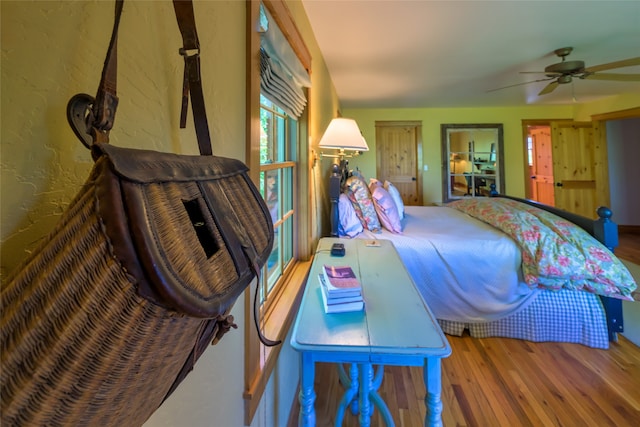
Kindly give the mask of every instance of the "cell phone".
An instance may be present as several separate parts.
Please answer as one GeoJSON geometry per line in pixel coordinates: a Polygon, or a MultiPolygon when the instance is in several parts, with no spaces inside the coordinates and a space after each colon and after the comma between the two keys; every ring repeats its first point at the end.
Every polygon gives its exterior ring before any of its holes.
{"type": "Polygon", "coordinates": [[[334,243],[331,248],[331,252],[330,252],[332,256],[344,256],[345,254],[345,248],[343,243],[334,243]]]}

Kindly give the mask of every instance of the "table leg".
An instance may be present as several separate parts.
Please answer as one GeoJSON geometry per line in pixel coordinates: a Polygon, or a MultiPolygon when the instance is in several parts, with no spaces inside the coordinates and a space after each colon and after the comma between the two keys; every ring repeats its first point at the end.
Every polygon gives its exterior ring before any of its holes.
{"type": "Polygon", "coordinates": [[[363,363],[359,365],[360,369],[360,379],[359,402],[359,423],[361,427],[369,427],[370,425],[372,408],[369,398],[374,376],[373,368],[371,363],[363,363]]]}
{"type": "Polygon", "coordinates": [[[347,389],[341,400],[340,404],[337,411],[335,423],[336,426],[341,426],[344,418],[346,408],[351,405],[352,412],[357,415],[358,389],[358,365],[353,362],[350,366],[350,375],[348,378],[341,363],[339,366],[339,376],[343,386],[347,389]]]}
{"type": "Polygon", "coordinates": [[[395,425],[393,419],[387,406],[383,399],[382,399],[378,393],[378,390],[381,385],[383,379],[384,369],[384,365],[379,365],[374,377],[372,385],[370,392],[370,398],[373,404],[370,415],[373,416],[373,410],[374,406],[377,407],[387,427],[394,427],[395,425]]]}
{"type": "Polygon", "coordinates": [[[314,390],[315,363],[310,353],[306,352],[302,352],[301,377],[301,388],[299,394],[300,411],[299,416],[299,426],[306,427],[315,427],[316,423],[316,417],[314,404],[316,396],[314,390]]]}
{"type": "Polygon", "coordinates": [[[426,411],[425,426],[443,427],[441,416],[443,407],[441,399],[441,359],[436,357],[430,357],[426,359],[424,368],[424,380],[427,393],[425,397],[426,411]]]}

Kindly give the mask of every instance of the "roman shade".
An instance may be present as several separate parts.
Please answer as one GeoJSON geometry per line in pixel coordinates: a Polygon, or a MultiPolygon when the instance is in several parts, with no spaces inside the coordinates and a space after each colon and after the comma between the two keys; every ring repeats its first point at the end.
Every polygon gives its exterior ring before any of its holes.
{"type": "Polygon", "coordinates": [[[311,87],[311,82],[307,71],[303,66],[287,40],[267,10],[261,4],[260,11],[260,26],[258,30],[261,35],[260,60],[261,72],[261,93],[271,101],[280,107],[291,117],[298,119],[304,110],[307,102],[303,87],[311,87]]]}

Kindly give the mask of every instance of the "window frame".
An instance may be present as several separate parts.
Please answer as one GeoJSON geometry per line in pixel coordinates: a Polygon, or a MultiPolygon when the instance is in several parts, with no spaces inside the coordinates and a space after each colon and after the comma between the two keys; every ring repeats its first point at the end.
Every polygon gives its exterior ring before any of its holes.
{"type": "MultiPolygon", "coordinates": [[[[293,175],[296,206],[298,219],[294,226],[294,258],[285,269],[277,286],[278,292],[273,294],[273,301],[261,315],[263,333],[267,338],[284,340],[290,328],[298,309],[311,262],[312,245],[310,208],[311,204],[310,169],[311,162],[309,156],[307,131],[308,127],[308,106],[298,121],[297,152],[295,157],[297,164],[293,175]]],[[[258,26],[260,1],[254,0],[247,0],[247,84],[246,107],[247,120],[246,139],[246,163],[250,169],[249,175],[258,187],[260,181],[260,53],[260,36],[256,30],[258,26]]],[[[245,401],[245,425],[250,425],[259,405],[281,349],[286,343],[273,347],[266,347],[259,340],[254,326],[253,305],[253,292],[245,292],[244,310],[245,314],[245,380],[243,397],[245,401]]],[[[262,4],[267,8],[293,48],[305,69],[311,71],[311,56],[284,0],[263,0],[262,4]]]]}
{"type": "MultiPolygon", "coordinates": [[[[272,132],[268,137],[271,158],[261,160],[260,173],[265,175],[259,179],[262,185],[261,192],[268,200],[268,186],[267,175],[276,170],[278,178],[276,192],[277,213],[272,217],[275,235],[274,244],[279,249],[275,272],[270,272],[266,262],[263,268],[260,284],[260,308],[261,318],[264,318],[264,314],[272,312],[272,305],[278,301],[273,297],[278,295],[283,284],[281,279],[291,262],[295,260],[294,248],[284,244],[288,239],[294,240],[293,232],[295,231],[298,220],[298,214],[297,210],[298,200],[297,193],[295,189],[295,177],[297,173],[298,127],[297,121],[288,116],[285,112],[267,100],[271,105],[263,104],[261,96],[260,110],[261,118],[261,126],[263,112],[269,113],[272,132]],[[270,283],[272,274],[278,277],[275,283],[270,283]],[[291,259],[287,255],[287,250],[291,251],[291,259]],[[282,126],[278,123],[278,119],[283,119],[282,126]],[[282,260],[283,252],[287,259],[282,260]],[[287,232],[290,226],[292,231],[287,232]],[[290,175],[286,180],[285,175],[290,175]],[[290,180],[290,186],[286,183],[290,180]]],[[[264,133],[269,134],[268,130],[264,133]]]]}

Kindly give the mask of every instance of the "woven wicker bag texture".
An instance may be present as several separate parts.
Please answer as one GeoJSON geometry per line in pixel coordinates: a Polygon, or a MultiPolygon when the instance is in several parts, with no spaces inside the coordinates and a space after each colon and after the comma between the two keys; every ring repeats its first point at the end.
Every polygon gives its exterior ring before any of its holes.
{"type": "MultiPolygon", "coordinates": [[[[161,404],[193,349],[208,319],[191,316],[170,308],[171,302],[159,304],[139,295],[136,280],[122,265],[106,232],[96,185],[105,169],[98,160],[87,181],[51,233],[2,286],[0,334],[2,370],[0,374],[1,422],[2,426],[141,426],[161,404]]],[[[168,182],[145,185],[129,182],[119,176],[124,193],[134,191],[142,194],[153,235],[180,283],[195,294],[216,304],[214,296],[224,299],[218,306],[221,314],[228,313],[237,295],[245,290],[232,287],[238,276],[227,251],[221,250],[208,259],[199,243],[182,202],[205,192],[227,198],[234,214],[229,220],[252,240],[263,264],[273,242],[271,221],[261,213],[267,209],[256,205],[255,187],[247,186],[247,175],[241,174],[196,184],[168,182]]],[[[207,226],[223,241],[213,219],[206,217],[207,226]]]]}

